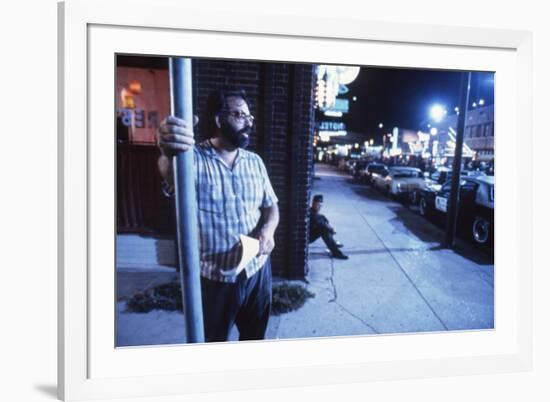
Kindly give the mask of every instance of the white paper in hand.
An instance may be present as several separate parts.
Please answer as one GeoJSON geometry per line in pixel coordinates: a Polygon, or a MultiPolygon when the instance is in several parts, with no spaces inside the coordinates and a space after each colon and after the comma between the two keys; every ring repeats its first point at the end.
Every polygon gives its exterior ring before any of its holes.
{"type": "MultiPolygon", "coordinates": [[[[237,275],[251,262],[253,258],[257,256],[259,252],[259,240],[245,235],[240,234],[241,258],[236,268],[230,270],[224,271],[222,269],[221,273],[226,276],[230,276],[237,275]]],[[[263,255],[258,258],[260,258],[260,264],[263,265],[268,255],[263,255]]]]}

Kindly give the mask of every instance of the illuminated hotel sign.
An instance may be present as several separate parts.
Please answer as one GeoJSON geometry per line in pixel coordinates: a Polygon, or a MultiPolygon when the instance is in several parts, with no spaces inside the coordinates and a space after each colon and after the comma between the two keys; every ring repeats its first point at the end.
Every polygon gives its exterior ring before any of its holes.
{"type": "Polygon", "coordinates": [[[349,111],[349,100],[340,98],[336,98],[335,100],[335,104],[332,110],[341,112],[346,113],[349,111]]]}
{"type": "Polygon", "coordinates": [[[337,121],[321,121],[318,126],[319,130],[322,131],[341,131],[346,130],[346,128],[345,123],[337,121]]]}
{"type": "MultiPolygon", "coordinates": [[[[328,110],[335,112],[348,112],[348,105],[341,102],[339,106],[337,106],[338,99],[336,98],[340,91],[340,86],[349,84],[357,77],[360,71],[360,67],[350,66],[317,65],[316,68],[317,81],[315,95],[315,101],[316,107],[323,111],[328,110]]],[[[340,98],[340,101],[348,102],[340,98]]]]}
{"type": "Polygon", "coordinates": [[[348,113],[349,109],[349,102],[347,99],[337,98],[336,97],[334,106],[329,109],[324,110],[324,114],[325,116],[334,117],[342,117],[344,113],[348,113]]]}

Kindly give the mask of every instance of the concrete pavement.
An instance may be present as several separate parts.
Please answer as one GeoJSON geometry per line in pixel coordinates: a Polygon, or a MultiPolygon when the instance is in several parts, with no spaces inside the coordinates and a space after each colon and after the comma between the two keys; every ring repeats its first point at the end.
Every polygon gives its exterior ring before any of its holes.
{"type": "Polygon", "coordinates": [[[321,238],[310,246],[308,289],[317,295],[301,309],[272,320],[277,329],[272,335],[275,339],[308,336],[323,336],[478,329],[494,328],[494,268],[491,257],[465,242],[459,242],[459,252],[440,248],[439,243],[443,236],[443,230],[400,203],[391,201],[368,186],[356,184],[346,175],[329,166],[316,165],[318,180],[314,181],[313,194],[322,193],[324,197],[323,212],[337,231],[336,238],[344,244],[342,251],[350,256],[348,260],[330,259],[321,238]]]}
{"type": "MultiPolygon", "coordinates": [[[[408,207],[389,200],[368,186],[353,183],[351,179],[330,166],[317,165],[312,194],[324,194],[324,203],[321,213],[325,214],[337,231],[336,238],[344,244],[342,251],[350,256],[349,260],[337,260],[330,257],[321,238],[310,245],[308,282],[299,282],[316,296],[308,299],[303,307],[295,311],[271,318],[267,334],[269,339],[382,334],[412,332],[483,329],[494,328],[494,268],[491,256],[478,250],[471,244],[459,242],[458,251],[440,248],[439,243],[444,234],[443,229],[427,221],[408,207]]],[[[178,334],[182,334],[183,315],[172,312],[152,312],[147,314],[119,313],[118,334],[118,345],[125,345],[185,342],[183,335],[172,335],[175,326],[178,334]],[[155,321],[155,334],[149,333],[151,326],[148,319],[155,321]]],[[[236,329],[231,336],[232,340],[238,339],[236,329]]]]}

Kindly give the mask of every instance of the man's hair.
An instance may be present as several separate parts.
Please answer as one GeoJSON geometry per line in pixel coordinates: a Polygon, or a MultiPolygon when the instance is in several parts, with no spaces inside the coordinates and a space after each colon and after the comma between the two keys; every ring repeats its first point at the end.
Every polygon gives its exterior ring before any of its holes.
{"type": "Polygon", "coordinates": [[[318,202],[323,202],[323,196],[322,194],[318,194],[314,196],[312,201],[313,203],[318,202]]]}
{"type": "Polygon", "coordinates": [[[217,129],[215,119],[218,114],[228,109],[228,98],[235,97],[242,98],[250,108],[250,104],[246,95],[246,92],[242,89],[233,89],[221,88],[210,93],[207,99],[205,111],[204,111],[202,120],[202,134],[206,137],[211,137],[217,129]]]}

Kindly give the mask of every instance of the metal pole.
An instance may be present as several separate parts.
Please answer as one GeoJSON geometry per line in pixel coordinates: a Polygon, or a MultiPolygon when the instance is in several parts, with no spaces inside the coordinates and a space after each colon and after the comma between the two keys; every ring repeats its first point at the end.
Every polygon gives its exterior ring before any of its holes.
{"type": "MultiPolygon", "coordinates": [[[[176,200],[178,246],[180,270],[180,277],[182,292],[187,342],[192,343],[204,342],[204,332],[200,280],[198,228],[193,151],[179,152],[173,159],[173,165],[176,200]]],[[[170,58],[169,64],[170,72],[171,105],[172,113],[176,117],[184,119],[188,124],[193,124],[192,101],[192,85],[191,60],[186,58],[170,58]]]]}
{"type": "Polygon", "coordinates": [[[444,245],[446,247],[453,248],[455,245],[455,241],[457,221],[459,201],[460,191],[460,179],[462,156],[464,131],[469,100],[469,94],[471,78],[471,72],[463,72],[461,80],[460,99],[455,149],[452,172],[452,177],[451,192],[449,197],[448,206],[446,228],[446,235],[444,245]]]}

